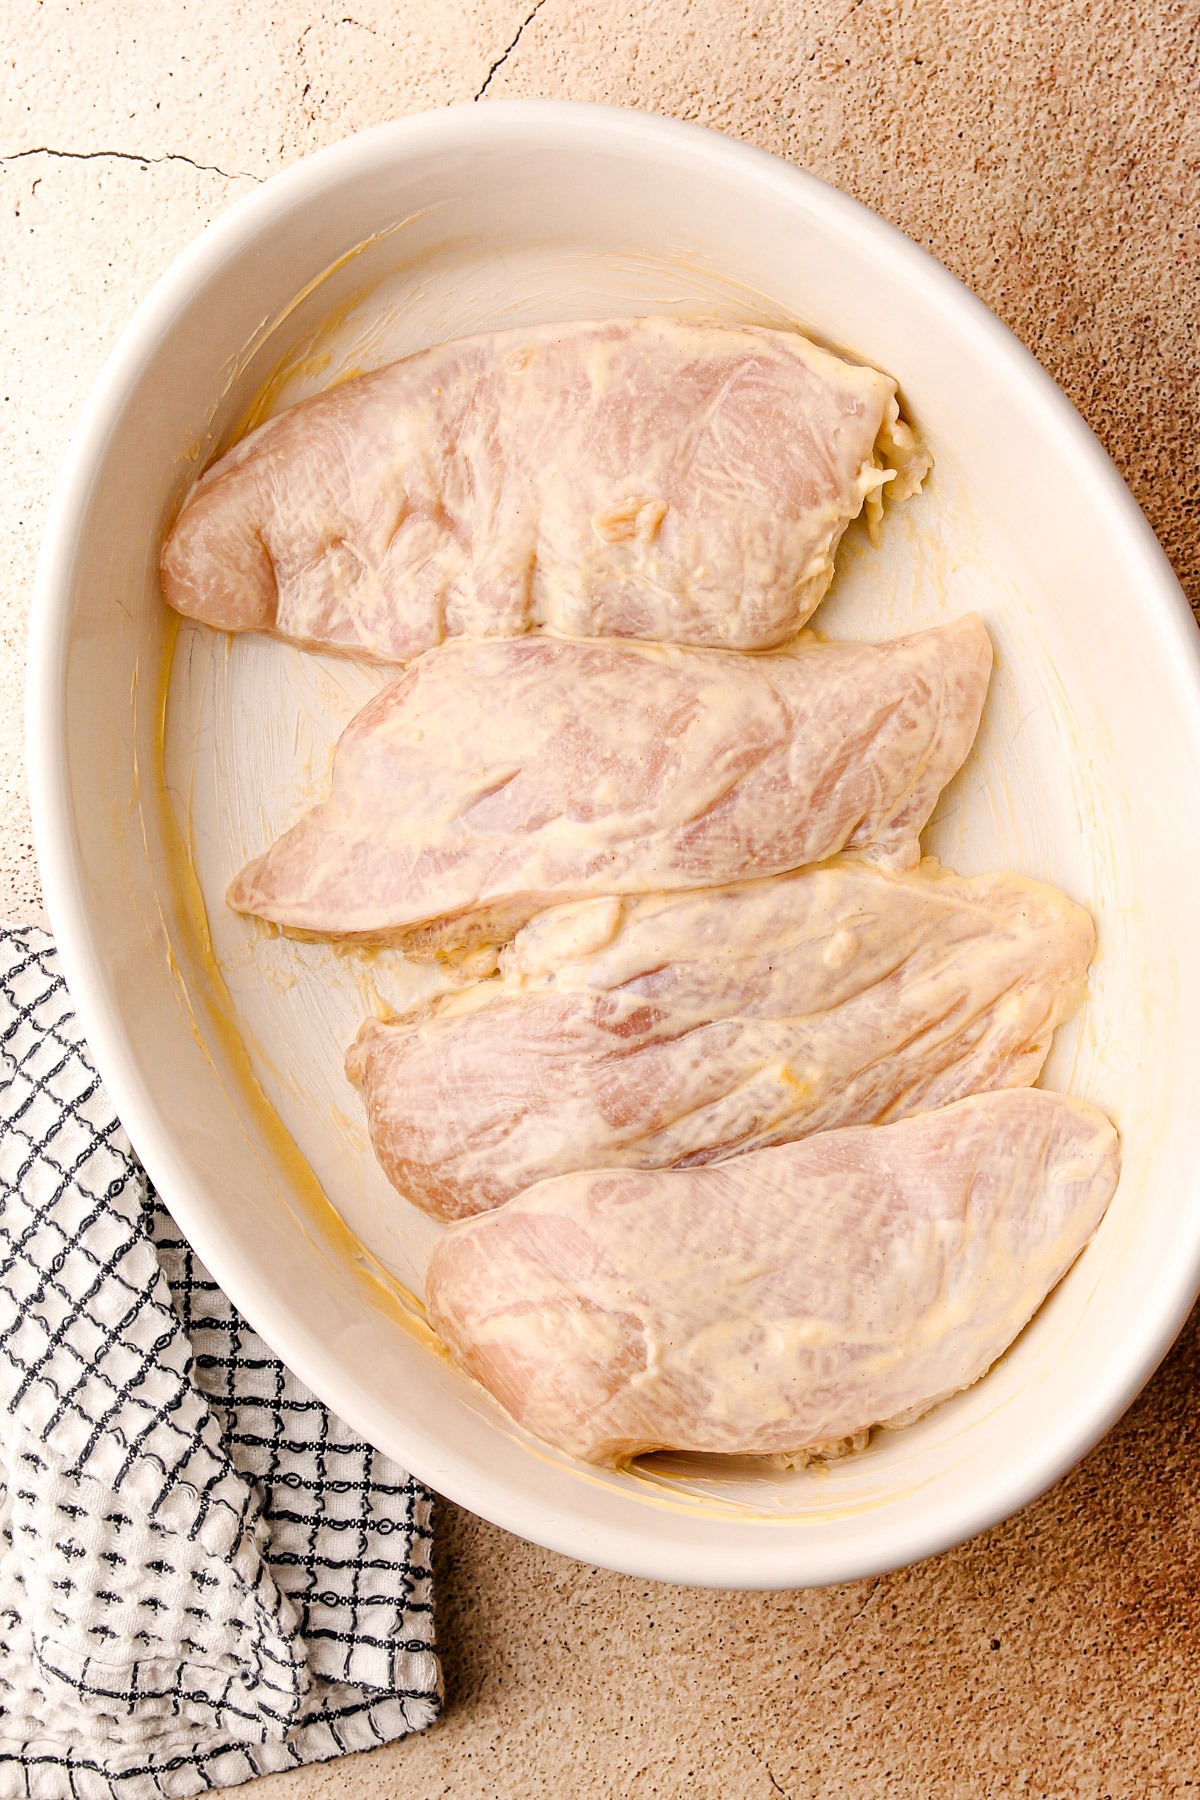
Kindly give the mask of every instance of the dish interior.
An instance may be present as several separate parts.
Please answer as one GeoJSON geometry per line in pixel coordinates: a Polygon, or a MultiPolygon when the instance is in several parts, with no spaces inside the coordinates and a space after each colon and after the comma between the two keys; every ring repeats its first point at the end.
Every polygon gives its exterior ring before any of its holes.
{"type": "MultiPolygon", "coordinates": [[[[364,1018],[450,988],[451,978],[392,951],[299,942],[229,910],[223,896],[232,877],[327,791],[333,748],[344,725],[396,671],[347,658],[315,655],[249,633],[229,638],[183,620],[175,642],[165,717],[164,772],[175,822],[199,887],[215,961],[255,1077],[349,1230],[405,1289],[420,1296],[427,1251],[440,1227],[395,1194],[373,1158],[359,1098],[346,1082],[342,1058],[364,1018]]],[[[861,520],[845,543],[833,592],[814,621],[815,630],[840,638],[888,638],[978,609],[994,634],[998,660],[981,738],[926,834],[924,848],[964,874],[1009,867],[1056,882],[1094,911],[1104,949],[1086,1012],[1060,1033],[1044,1081],[1114,1108],[1121,1053],[1112,980],[1115,920],[1113,820],[1104,796],[1113,779],[1093,755],[1099,721],[1081,718],[1057,670],[1048,595],[1021,562],[1014,538],[971,499],[971,475],[939,444],[934,475],[921,497],[889,514],[880,549],[871,549],[861,520]]],[[[281,357],[275,333],[241,380],[253,392],[248,415],[258,421],[345,378],[448,338],[547,321],[665,313],[775,326],[800,323],[777,295],[758,295],[690,258],[591,254],[570,242],[468,247],[436,242],[373,281],[356,258],[350,266],[363,284],[281,357]],[[277,360],[263,389],[252,390],[262,358],[277,360]]],[[[821,1474],[755,1471],[755,1497],[801,1513],[862,1478],[855,1464],[821,1474]]],[[[666,1463],[687,1486],[705,1485],[696,1464],[678,1456],[655,1458],[656,1479],[666,1463]]],[[[901,1438],[880,1442],[870,1462],[903,1458],[901,1438]]],[[[419,222],[388,240],[398,253],[419,222]]]]}

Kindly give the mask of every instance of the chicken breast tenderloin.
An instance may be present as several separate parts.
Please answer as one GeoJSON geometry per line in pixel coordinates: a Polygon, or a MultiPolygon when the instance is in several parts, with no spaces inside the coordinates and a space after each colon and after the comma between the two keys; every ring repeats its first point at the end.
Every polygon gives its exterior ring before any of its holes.
{"type": "Polygon", "coordinates": [[[896,1124],[833,1131],[707,1168],[662,1172],[589,1172],[542,1182],[496,1211],[448,1227],[430,1253],[426,1292],[429,1319],[453,1358],[532,1434],[591,1463],[614,1465],[656,1448],[742,1454],[790,1453],[854,1436],[872,1425],[910,1416],[976,1381],[1006,1349],[1092,1236],[1117,1185],[1118,1135],[1104,1116],[1083,1102],[1035,1089],[977,1096],[896,1124]]]}
{"type": "Polygon", "coordinates": [[[503,979],[479,983],[423,1016],[366,1022],[347,1057],[347,1073],[363,1092],[375,1156],[399,1192],[441,1220],[493,1209],[542,1178],[584,1169],[692,1166],[832,1127],[878,1122],[946,1104],[976,1091],[1032,1083],[1040,1073],[1054,1030],[1080,1001],[1095,938],[1089,915],[1052,888],[1014,875],[959,878],[930,865],[898,877],[847,857],[798,874],[691,894],[596,900],[553,910],[530,922],[502,954],[503,979]]]}
{"type": "Polygon", "coordinates": [[[540,910],[569,899],[693,888],[785,872],[849,848],[901,869],[918,862],[918,834],[975,738],[991,665],[991,644],[980,620],[973,616],[887,644],[813,643],[773,656],[544,639],[489,643],[456,640],[426,654],[363,709],[342,734],[334,761],[332,793],[233,880],[228,904],[300,933],[395,943],[422,957],[503,942],[540,910]]]}
{"type": "Polygon", "coordinates": [[[308,646],[403,662],[451,637],[510,637],[531,631],[757,649],[780,645],[808,619],[829,586],[838,539],[865,503],[877,513],[885,483],[897,497],[919,488],[930,459],[899,414],[893,379],[820,349],[798,333],[649,318],[525,328],[447,343],[344,383],[277,416],[244,439],[207,471],[184,506],[161,558],[165,598],[177,611],[221,629],[268,631],[308,646]]]}

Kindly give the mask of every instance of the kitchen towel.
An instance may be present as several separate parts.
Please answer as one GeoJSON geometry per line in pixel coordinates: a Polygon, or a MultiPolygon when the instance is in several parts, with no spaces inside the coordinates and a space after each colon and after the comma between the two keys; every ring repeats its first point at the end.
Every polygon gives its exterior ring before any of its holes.
{"type": "Polygon", "coordinates": [[[0,928],[0,1795],[50,1800],[130,1800],[184,1796],[375,1745],[431,1724],[441,1705],[431,1599],[431,1496],[412,1478],[354,1436],[281,1365],[213,1283],[149,1185],[89,1061],[49,935],[35,927],[0,928]]]}

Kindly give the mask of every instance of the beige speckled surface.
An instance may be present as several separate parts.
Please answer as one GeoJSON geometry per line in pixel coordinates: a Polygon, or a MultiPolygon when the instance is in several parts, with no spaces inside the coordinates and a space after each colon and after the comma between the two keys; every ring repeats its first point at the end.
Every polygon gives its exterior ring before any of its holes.
{"type": "MultiPolygon", "coordinates": [[[[48,492],[74,414],[131,305],[197,229],[246,187],[307,151],[386,117],[477,95],[594,98],[700,119],[782,154],[855,194],[933,250],[1011,325],[1064,386],[1114,455],[1200,605],[1200,13],[1192,0],[970,0],[538,0],[310,0],[120,0],[0,0],[0,370],[5,562],[0,578],[0,901],[7,912],[34,915],[39,904],[21,770],[20,679],[29,588],[48,492]]],[[[443,1506],[439,1553],[441,1638],[449,1688],[446,1721],[425,1738],[258,1785],[277,1800],[524,1800],[524,1796],[855,1796],[1159,1796],[1200,1789],[1200,1432],[1194,1419],[1200,1333],[1196,1318],[1141,1402],[1079,1470],[1014,1522],[917,1570],[824,1593],[746,1597],[657,1588],[569,1564],[443,1506]]]]}

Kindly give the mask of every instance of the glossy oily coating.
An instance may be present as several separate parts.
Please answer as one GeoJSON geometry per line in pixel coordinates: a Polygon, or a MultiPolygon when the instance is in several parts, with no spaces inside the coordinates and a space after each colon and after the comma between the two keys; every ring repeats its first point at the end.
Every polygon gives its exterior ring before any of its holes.
{"type": "Polygon", "coordinates": [[[874,526],[886,487],[899,498],[919,487],[930,459],[899,415],[893,379],[820,349],[797,333],[652,318],[532,327],[449,342],[335,387],[280,414],[244,439],[207,471],[185,504],[162,554],[164,596],[176,610],[221,629],[269,631],[304,645],[403,662],[452,637],[511,637],[531,631],[753,649],[776,647],[803,625],[827,590],[841,533],[866,504],[874,526]]]}
{"type": "Polygon", "coordinates": [[[425,1291],[429,1318],[454,1360],[532,1434],[586,1461],[610,1466],[659,1448],[723,1454],[788,1454],[853,1438],[874,1425],[908,1419],[977,1380],[1011,1343],[1093,1234],[1117,1185],[1118,1136],[1106,1117],[1084,1102],[1031,1088],[970,1097],[898,1123],[828,1132],[706,1168],[651,1172],[587,1172],[547,1180],[496,1210],[448,1227],[431,1251],[425,1291]]]}
{"type": "Polygon", "coordinates": [[[424,655],[352,720],[337,746],[331,794],[233,880],[228,904],[299,933],[390,942],[427,957],[503,942],[540,910],[568,899],[692,888],[785,872],[850,848],[898,869],[916,865],[920,831],[975,738],[990,671],[992,647],[981,621],[973,614],[949,625],[883,644],[811,643],[769,657],[625,644],[526,639],[497,643],[452,642],[424,655]]]}
{"type": "Polygon", "coordinates": [[[400,1193],[443,1221],[489,1210],[541,1179],[581,1169],[688,1167],[831,1127],[886,1121],[988,1089],[1032,1083],[1040,1073],[1055,1028],[1080,1003],[1095,939],[1090,917],[1053,888],[1008,873],[962,879],[929,862],[910,874],[893,875],[846,856],[797,874],[688,894],[599,899],[551,910],[527,925],[501,955],[502,979],[485,981],[416,1016],[366,1021],[347,1057],[347,1072],[363,1093],[375,1156],[400,1193]]]}

